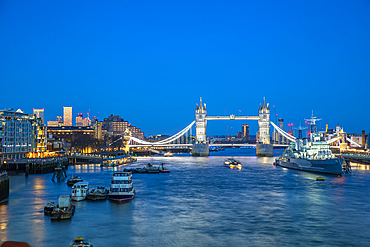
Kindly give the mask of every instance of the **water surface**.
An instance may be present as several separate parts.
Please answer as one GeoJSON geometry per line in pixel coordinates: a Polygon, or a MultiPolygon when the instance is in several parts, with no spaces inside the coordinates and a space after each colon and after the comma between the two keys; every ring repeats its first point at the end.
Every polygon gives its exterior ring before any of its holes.
{"type": "MultiPolygon", "coordinates": [[[[367,166],[354,166],[354,176],[347,177],[325,176],[325,181],[316,181],[317,174],[284,169],[272,165],[274,158],[259,158],[252,156],[255,150],[239,149],[229,149],[206,157],[193,157],[184,155],[172,157],[139,157],[138,162],[125,167],[142,167],[149,162],[156,165],[164,161],[171,174],[133,174],[133,181],[137,194],[133,201],[119,204],[108,201],[98,202],[82,201],[76,203],[76,212],[71,220],[52,222],[49,216],[44,216],[43,211],[44,204],[49,201],[57,201],[58,195],[69,195],[72,189],[65,183],[55,183],[51,182],[52,174],[34,175],[25,178],[24,174],[10,176],[10,193],[9,202],[0,206],[0,241],[15,240],[28,242],[32,246],[67,246],[73,238],[80,236],[90,240],[96,246],[279,246],[367,246],[370,242],[369,232],[370,228],[370,172],[367,166]],[[223,161],[231,156],[241,161],[243,166],[241,170],[230,169],[223,166],[223,161]]],[[[116,168],[102,168],[98,165],[69,166],[68,175],[79,176],[92,185],[109,186],[113,170],[123,170],[123,166],[116,168]]]]}

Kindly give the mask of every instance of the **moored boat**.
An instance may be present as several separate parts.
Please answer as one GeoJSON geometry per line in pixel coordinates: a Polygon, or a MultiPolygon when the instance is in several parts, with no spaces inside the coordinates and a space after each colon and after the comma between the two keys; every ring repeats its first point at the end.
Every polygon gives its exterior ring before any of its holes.
{"type": "Polygon", "coordinates": [[[124,168],[123,171],[126,172],[131,172],[132,174],[137,173],[139,173],[139,170],[137,170],[142,168],[124,168]]]}
{"type": "Polygon", "coordinates": [[[73,216],[75,209],[75,208],[74,204],[71,203],[70,196],[59,196],[58,199],[58,204],[53,210],[51,213],[51,220],[58,220],[69,219],[73,216]]]}
{"type": "Polygon", "coordinates": [[[104,187],[98,187],[94,188],[90,188],[87,192],[86,200],[92,200],[94,201],[99,200],[105,200],[107,197],[109,193],[109,190],[104,187]]]}
{"type": "Polygon", "coordinates": [[[133,186],[132,179],[132,174],[129,172],[114,172],[112,176],[111,183],[111,185],[109,195],[109,199],[113,201],[120,202],[131,200],[135,197],[135,190],[133,186]]]}
{"type": "Polygon", "coordinates": [[[321,133],[311,133],[311,141],[304,144],[302,139],[299,139],[284,151],[281,157],[277,158],[273,164],[286,168],[304,171],[336,175],[341,175],[343,172],[343,168],[347,169],[347,164],[342,158],[334,156],[331,151],[330,146],[324,141],[320,141],[321,133]]]}
{"type": "Polygon", "coordinates": [[[171,173],[169,172],[171,171],[166,168],[164,163],[159,164],[159,166],[155,166],[150,163],[148,163],[145,167],[141,168],[124,168],[123,171],[126,172],[131,172],[132,174],[137,173],[171,173]]]}
{"type": "Polygon", "coordinates": [[[171,173],[169,172],[171,171],[166,168],[164,163],[161,163],[159,166],[159,172],[162,173],[171,173]]]}
{"type": "Polygon", "coordinates": [[[149,163],[145,166],[145,170],[146,169],[148,173],[159,173],[159,167],[154,166],[150,163],[149,163]]]}
{"type": "Polygon", "coordinates": [[[78,176],[74,177],[73,176],[67,180],[67,184],[68,186],[72,186],[76,183],[79,182],[83,182],[83,180],[79,177],[78,176]]]}
{"type": "Polygon", "coordinates": [[[78,182],[72,186],[72,200],[77,201],[85,200],[87,195],[87,192],[89,188],[89,182],[78,182]]]}
{"type": "Polygon", "coordinates": [[[131,172],[132,174],[137,173],[148,173],[148,168],[147,170],[144,166],[144,168],[124,168],[123,171],[126,172],[131,172]]]}
{"type": "Polygon", "coordinates": [[[44,214],[47,215],[51,215],[51,214],[53,210],[56,206],[54,202],[49,202],[45,204],[44,209],[44,214]]]}
{"type": "Polygon", "coordinates": [[[31,247],[28,243],[24,242],[14,241],[6,241],[2,243],[1,246],[2,247],[31,247]]]}
{"type": "Polygon", "coordinates": [[[92,245],[89,240],[89,242],[83,241],[85,240],[81,237],[76,237],[74,240],[73,239],[69,245],[69,247],[93,247],[93,243],[92,245]]]}

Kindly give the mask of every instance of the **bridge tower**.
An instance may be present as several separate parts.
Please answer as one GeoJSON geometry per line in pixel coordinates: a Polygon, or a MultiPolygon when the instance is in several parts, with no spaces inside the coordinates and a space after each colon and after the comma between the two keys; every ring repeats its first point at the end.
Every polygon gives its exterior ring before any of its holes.
{"type": "Polygon", "coordinates": [[[258,138],[258,142],[261,143],[266,144],[270,144],[270,135],[269,131],[270,127],[270,111],[269,104],[268,102],[266,106],[265,99],[264,97],[263,105],[262,107],[260,103],[259,112],[259,118],[258,123],[259,127],[258,138]]]}
{"type": "Polygon", "coordinates": [[[260,104],[259,111],[259,118],[258,123],[259,127],[258,136],[258,142],[256,146],[256,155],[259,156],[267,156],[272,157],[273,155],[273,146],[270,142],[270,112],[269,103],[265,104],[265,99],[264,97],[263,105],[260,104]]]}
{"type": "Polygon", "coordinates": [[[203,105],[202,100],[202,98],[200,98],[200,105],[196,104],[195,116],[196,122],[196,143],[206,143],[206,125],[207,123],[206,118],[207,112],[206,108],[206,104],[203,105]]]}
{"type": "Polygon", "coordinates": [[[196,104],[195,114],[196,130],[196,142],[192,147],[192,155],[195,156],[209,156],[209,145],[205,142],[207,141],[206,136],[206,127],[207,123],[206,118],[207,112],[206,108],[206,104],[203,105],[202,100],[202,98],[200,98],[200,105],[196,104]]]}

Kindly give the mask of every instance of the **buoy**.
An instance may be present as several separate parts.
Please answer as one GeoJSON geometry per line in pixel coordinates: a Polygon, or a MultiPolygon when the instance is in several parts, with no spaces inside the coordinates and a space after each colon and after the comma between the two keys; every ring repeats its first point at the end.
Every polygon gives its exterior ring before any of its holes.
{"type": "Polygon", "coordinates": [[[319,181],[325,181],[325,178],[321,177],[317,177],[316,180],[319,181]]]}

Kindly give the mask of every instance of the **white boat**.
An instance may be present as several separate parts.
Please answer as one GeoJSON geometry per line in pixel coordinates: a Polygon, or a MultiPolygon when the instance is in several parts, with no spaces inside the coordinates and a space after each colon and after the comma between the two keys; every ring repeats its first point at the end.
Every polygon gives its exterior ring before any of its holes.
{"type": "Polygon", "coordinates": [[[78,182],[72,186],[72,200],[77,201],[85,200],[87,195],[87,193],[89,186],[89,182],[78,182]]]}
{"type": "Polygon", "coordinates": [[[132,179],[132,174],[129,172],[114,172],[112,176],[110,191],[109,195],[109,199],[113,201],[120,202],[131,200],[135,197],[135,190],[133,186],[132,179]]]}
{"type": "Polygon", "coordinates": [[[93,201],[100,200],[105,200],[107,197],[109,193],[109,190],[104,187],[97,186],[99,187],[95,187],[91,188],[88,190],[86,199],[89,200],[95,200],[93,201]]]}
{"type": "Polygon", "coordinates": [[[232,169],[236,168],[241,169],[242,167],[241,163],[239,161],[232,158],[229,158],[224,161],[224,165],[231,168],[232,169]]]}
{"type": "Polygon", "coordinates": [[[172,157],[173,155],[174,154],[170,152],[166,152],[165,154],[164,152],[164,157],[172,157]]]}
{"type": "Polygon", "coordinates": [[[76,237],[73,242],[72,240],[69,246],[70,247],[93,247],[93,244],[90,243],[90,241],[83,241],[85,240],[81,237],[76,237]]]}

